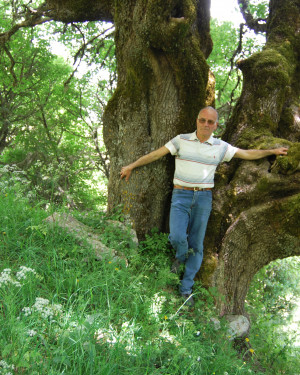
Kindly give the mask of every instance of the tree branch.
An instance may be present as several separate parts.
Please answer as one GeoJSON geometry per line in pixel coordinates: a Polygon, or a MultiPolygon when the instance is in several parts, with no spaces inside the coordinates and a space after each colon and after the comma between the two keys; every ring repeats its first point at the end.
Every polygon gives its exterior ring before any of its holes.
{"type": "Polygon", "coordinates": [[[18,84],[18,80],[16,75],[14,71],[15,61],[12,55],[6,45],[3,45],[3,48],[11,63],[10,70],[10,72],[12,76],[14,81],[13,86],[16,86],[18,84]]]}
{"type": "Polygon", "coordinates": [[[94,21],[98,21],[113,22],[114,4],[115,0],[77,0],[75,3],[74,0],[47,0],[46,4],[49,10],[49,13],[53,20],[60,21],[66,23],[77,22],[94,21]]]}
{"type": "MultiPolygon", "coordinates": [[[[87,41],[85,41],[85,35],[77,25],[74,25],[79,31],[82,36],[83,42],[83,43],[80,47],[75,54],[74,58],[74,62],[73,65],[75,65],[79,57],[79,61],[68,78],[64,83],[64,86],[67,87],[77,71],[80,64],[86,51],[87,47],[100,37],[104,35],[104,37],[100,40],[98,44],[104,45],[105,38],[106,39],[114,35],[114,31],[106,35],[105,34],[106,32],[112,29],[114,29],[114,26],[111,26],[99,34],[98,34],[87,41]]],[[[110,47],[103,60],[100,67],[101,70],[105,62],[105,60],[109,54],[111,50],[111,47],[110,47]]]]}
{"type": "Polygon", "coordinates": [[[266,32],[266,19],[258,18],[259,19],[254,19],[250,11],[249,6],[249,0],[238,0],[238,2],[242,14],[247,26],[255,32],[255,33],[266,32]]]}
{"type": "Polygon", "coordinates": [[[76,7],[73,0],[48,0],[35,9],[25,5],[23,6],[24,11],[20,13],[15,12],[12,16],[15,22],[18,18],[24,20],[15,24],[7,31],[0,33],[0,44],[5,44],[20,28],[33,27],[53,20],[56,21],[60,21],[65,23],[91,21],[100,21],[113,22],[113,0],[92,1],[82,0],[76,1],[76,7]]]}
{"type": "Polygon", "coordinates": [[[33,27],[37,25],[39,25],[52,20],[52,18],[45,15],[48,13],[48,9],[46,8],[45,3],[36,9],[32,9],[28,7],[24,8],[26,9],[22,17],[25,18],[24,21],[14,25],[11,29],[5,32],[1,33],[0,34],[0,44],[3,44],[7,42],[19,29],[27,27],[33,27]]]}

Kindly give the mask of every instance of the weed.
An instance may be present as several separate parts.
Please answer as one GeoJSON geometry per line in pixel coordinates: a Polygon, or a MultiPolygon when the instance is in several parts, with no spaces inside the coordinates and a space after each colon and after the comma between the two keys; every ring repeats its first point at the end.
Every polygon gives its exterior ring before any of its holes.
{"type": "MultiPolygon", "coordinates": [[[[104,214],[90,212],[86,214],[76,213],[78,219],[93,226],[94,230],[105,244],[125,254],[127,263],[121,258],[104,257],[100,262],[89,256],[93,251],[88,244],[79,244],[77,239],[59,227],[48,227],[43,220],[49,214],[30,199],[20,199],[8,188],[0,197],[0,342],[0,374],[18,373],[34,375],[41,374],[99,374],[103,375],[128,374],[170,375],[227,374],[262,374],[261,370],[255,367],[254,355],[243,359],[227,336],[226,325],[222,320],[217,328],[211,318],[216,318],[214,303],[214,291],[208,291],[196,282],[194,291],[196,302],[194,312],[183,306],[177,292],[178,277],[170,272],[172,252],[166,234],[161,234],[156,230],[137,247],[132,240],[130,229],[123,226],[117,226],[104,214]]],[[[262,341],[257,335],[257,342],[250,337],[250,342],[255,350],[255,356],[277,354],[276,350],[267,353],[259,349],[258,341],[262,341]]],[[[273,374],[269,368],[264,373],[273,374]]]]}

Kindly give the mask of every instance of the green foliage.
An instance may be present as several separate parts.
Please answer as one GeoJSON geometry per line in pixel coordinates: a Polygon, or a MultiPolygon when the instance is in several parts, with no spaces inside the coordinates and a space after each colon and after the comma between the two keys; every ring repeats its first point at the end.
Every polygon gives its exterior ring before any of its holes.
{"type": "Polygon", "coordinates": [[[299,345],[297,332],[299,332],[299,320],[297,317],[297,311],[299,311],[300,299],[299,273],[300,263],[299,257],[295,257],[275,261],[262,269],[257,273],[252,281],[247,297],[247,309],[251,316],[252,323],[251,342],[257,354],[261,359],[262,365],[266,366],[270,365],[273,367],[269,374],[276,374],[283,373],[293,375],[297,373],[296,369],[300,368],[299,355],[299,345]],[[287,369],[287,361],[289,364],[287,369]]]}
{"type": "MultiPolygon", "coordinates": [[[[0,373],[49,374],[67,373],[72,374],[173,374],[244,374],[254,373],[258,375],[281,373],[284,367],[279,368],[274,358],[283,358],[275,344],[267,351],[260,348],[260,343],[266,341],[266,335],[262,336],[262,332],[255,331],[250,339],[256,355],[246,356],[248,349],[237,352],[228,334],[225,320],[221,319],[219,329],[210,318],[218,318],[214,305],[214,291],[203,289],[197,282],[194,291],[196,303],[195,310],[190,310],[182,304],[177,292],[177,276],[170,273],[169,268],[171,263],[166,236],[155,231],[136,249],[126,227],[117,225],[104,213],[77,213],[76,217],[86,224],[92,226],[103,242],[117,250],[119,255],[123,251],[128,262],[122,257],[103,257],[102,261],[96,261],[91,248],[60,228],[48,226],[44,220],[51,213],[40,209],[35,199],[16,196],[13,186],[6,185],[0,195],[0,345],[0,373]],[[257,361],[261,362],[264,356],[269,360],[263,372],[257,369],[257,361]]],[[[285,350],[286,359],[296,367],[298,362],[285,350]]],[[[285,367],[286,374],[293,373],[285,367]]]]}
{"type": "Polygon", "coordinates": [[[173,251],[170,246],[168,238],[168,234],[164,233],[160,233],[157,228],[153,228],[150,234],[146,236],[145,240],[140,243],[140,249],[141,255],[147,259],[154,259],[158,261],[158,262],[166,260],[167,258],[173,251]]]}
{"type": "Polygon", "coordinates": [[[269,5],[269,1],[267,0],[251,0],[251,2],[248,2],[248,8],[254,19],[266,19],[268,15],[269,5]]]}
{"type": "Polygon", "coordinates": [[[251,287],[248,294],[249,308],[253,306],[256,310],[258,304],[263,307],[264,313],[263,320],[268,316],[272,319],[277,318],[282,324],[286,324],[290,318],[290,314],[297,306],[297,299],[300,294],[300,287],[297,278],[300,267],[300,259],[298,257],[275,261],[259,271],[252,282],[251,287]]]}
{"type": "Polygon", "coordinates": [[[18,170],[15,165],[10,166],[6,165],[0,168],[0,189],[3,194],[7,194],[8,191],[12,193],[21,200],[25,197],[28,199],[32,199],[36,197],[36,191],[30,188],[30,183],[26,177],[24,171],[18,170]]]}
{"type": "MultiPolygon", "coordinates": [[[[103,194],[99,194],[99,190],[106,190],[105,184],[109,174],[109,163],[102,137],[102,118],[103,108],[111,93],[114,83],[113,75],[115,67],[114,48],[111,34],[106,34],[106,28],[99,24],[88,24],[75,29],[76,39],[71,26],[66,28],[60,24],[53,23],[29,29],[21,29],[10,37],[8,41],[0,47],[0,61],[2,68],[0,72],[0,163],[10,166],[16,164],[18,171],[22,170],[34,190],[46,200],[56,203],[64,201],[70,206],[90,208],[105,204],[103,194]],[[85,69],[85,73],[80,79],[75,76],[72,67],[62,58],[52,53],[53,43],[57,42],[57,32],[61,32],[71,50],[78,53],[75,58],[82,61],[84,52],[90,48],[87,64],[100,63],[100,68],[92,76],[90,68],[85,69]],[[102,67],[112,70],[108,80],[100,79],[99,84],[91,84],[91,80],[102,67]],[[85,42],[84,48],[80,49],[80,40],[85,42]],[[85,39],[93,36],[92,41],[85,39]],[[98,37],[93,34],[98,31],[98,37]]],[[[4,32],[24,19],[24,4],[32,7],[40,5],[40,2],[29,2],[22,1],[9,3],[0,1],[0,13],[5,16],[0,18],[0,29],[4,32]]]]}
{"type": "Polygon", "coordinates": [[[219,134],[223,131],[226,123],[237,100],[240,95],[242,87],[242,75],[236,65],[239,60],[245,59],[261,49],[264,43],[262,36],[257,36],[244,27],[241,32],[240,28],[234,27],[233,22],[220,22],[215,19],[211,19],[211,34],[214,45],[212,52],[207,60],[215,77],[216,87],[215,86],[216,96],[216,107],[219,111],[220,123],[219,134]]]}

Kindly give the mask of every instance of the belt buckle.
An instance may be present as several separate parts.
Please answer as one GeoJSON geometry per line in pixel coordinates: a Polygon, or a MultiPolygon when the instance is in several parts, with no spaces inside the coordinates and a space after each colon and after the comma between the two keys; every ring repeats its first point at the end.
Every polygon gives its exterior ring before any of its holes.
{"type": "Polygon", "coordinates": [[[195,190],[193,191],[201,191],[202,189],[203,188],[196,187],[192,188],[195,190]]]}

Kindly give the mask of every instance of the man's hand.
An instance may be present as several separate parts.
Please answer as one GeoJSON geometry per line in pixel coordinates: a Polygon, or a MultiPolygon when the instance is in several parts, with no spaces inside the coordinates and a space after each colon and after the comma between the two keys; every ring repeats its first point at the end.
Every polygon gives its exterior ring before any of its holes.
{"type": "Polygon", "coordinates": [[[273,151],[275,155],[287,155],[288,148],[284,147],[279,147],[281,148],[274,149],[273,151]]]}
{"type": "Polygon", "coordinates": [[[120,174],[121,179],[123,179],[125,176],[125,180],[128,181],[130,177],[132,170],[132,169],[129,165],[127,166],[122,167],[120,174]]]}
{"type": "Polygon", "coordinates": [[[138,167],[146,165],[155,161],[161,158],[167,154],[170,153],[169,149],[164,146],[162,146],[162,147],[152,152],[141,157],[133,163],[126,166],[122,167],[120,174],[121,179],[125,178],[126,181],[128,181],[132,172],[132,170],[138,167]]]}

